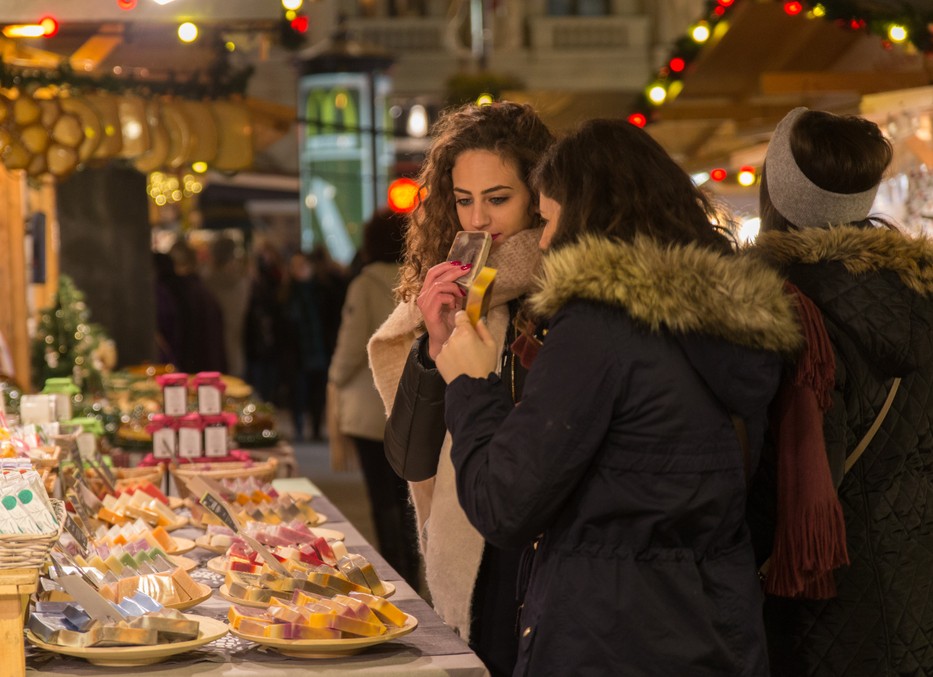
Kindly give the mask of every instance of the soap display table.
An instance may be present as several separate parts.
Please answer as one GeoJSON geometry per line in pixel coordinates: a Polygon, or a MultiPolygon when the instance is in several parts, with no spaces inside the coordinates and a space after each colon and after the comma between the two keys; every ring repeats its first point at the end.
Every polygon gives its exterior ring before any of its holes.
{"type": "MultiPolygon", "coordinates": [[[[152,666],[131,668],[132,674],[165,677],[303,677],[310,673],[327,675],[352,674],[393,677],[453,675],[457,677],[482,677],[489,674],[484,665],[461,638],[445,625],[433,610],[385,561],[360,533],[312,483],[303,478],[277,480],[273,483],[277,490],[314,494],[314,509],[329,518],[325,526],[344,533],[347,548],[362,555],[371,562],[382,579],[395,585],[397,591],[390,600],[401,609],[417,618],[418,626],[412,633],[353,655],[324,658],[291,658],[229,634],[193,652],[173,657],[152,666]]],[[[45,652],[26,644],[26,676],[85,677],[94,675],[130,674],[129,668],[117,671],[92,665],[82,660],[45,652]]],[[[208,569],[205,563],[216,555],[200,548],[185,554],[200,564],[191,574],[197,581],[207,583],[215,591],[210,598],[188,612],[225,620],[230,603],[223,599],[217,591],[223,582],[223,576],[208,569]]],[[[187,526],[172,534],[193,539],[203,532],[187,526]]]]}

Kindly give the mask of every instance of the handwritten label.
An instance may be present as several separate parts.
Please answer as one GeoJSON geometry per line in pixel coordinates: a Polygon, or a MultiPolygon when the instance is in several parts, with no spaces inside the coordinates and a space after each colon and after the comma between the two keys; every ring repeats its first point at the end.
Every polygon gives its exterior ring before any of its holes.
{"type": "Polygon", "coordinates": [[[198,410],[201,415],[213,415],[220,414],[222,410],[222,405],[221,392],[216,386],[210,385],[198,385],[198,410]]]}
{"type": "Polygon", "coordinates": [[[164,413],[169,416],[181,416],[185,415],[187,408],[187,388],[184,384],[180,386],[165,386],[163,389],[163,398],[164,396],[163,409],[164,413]]]}
{"type": "Polygon", "coordinates": [[[64,525],[65,530],[74,538],[78,545],[82,556],[87,555],[89,540],[87,534],[80,528],[71,516],[72,515],[66,513],[64,525]]]}
{"type": "Polygon", "coordinates": [[[95,434],[88,432],[81,432],[76,439],[76,445],[81,457],[84,458],[91,458],[97,447],[95,434]]]}
{"type": "Polygon", "coordinates": [[[227,455],[228,451],[227,447],[228,437],[228,431],[226,425],[210,425],[205,427],[204,432],[204,452],[207,457],[222,457],[227,455]]]}
{"type": "MultiPolygon", "coordinates": [[[[238,534],[263,560],[269,567],[282,576],[290,576],[289,572],[275,557],[268,549],[244,531],[224,500],[210,491],[205,491],[202,495],[200,501],[201,505],[218,517],[221,521],[238,534]]],[[[192,485],[189,481],[189,490],[192,485]]]]}
{"type": "Polygon", "coordinates": [[[92,522],[91,523],[88,510],[84,503],[74,491],[69,490],[66,494],[67,499],[72,505],[76,513],[81,520],[86,530],[90,530],[92,522]]]}
{"type": "Polygon", "coordinates": [[[115,493],[115,479],[110,468],[107,467],[100,451],[95,447],[90,460],[91,465],[107,486],[110,493],[115,493]]]}
{"type": "Polygon", "coordinates": [[[198,428],[188,428],[182,427],[178,433],[178,456],[185,458],[194,458],[202,456],[202,431],[198,428]]]}
{"type": "Polygon", "coordinates": [[[200,501],[201,505],[215,515],[227,526],[234,531],[239,533],[241,528],[238,521],[229,511],[220,498],[209,492],[206,492],[201,496],[200,501]]]}
{"type": "Polygon", "coordinates": [[[168,427],[157,430],[153,433],[153,454],[155,458],[173,458],[176,452],[177,438],[177,432],[172,428],[168,427]]]}

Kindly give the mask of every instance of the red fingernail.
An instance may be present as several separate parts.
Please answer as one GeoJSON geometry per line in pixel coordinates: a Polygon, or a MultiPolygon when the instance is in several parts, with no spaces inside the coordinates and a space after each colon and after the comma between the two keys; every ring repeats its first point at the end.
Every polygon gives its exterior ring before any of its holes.
{"type": "Polygon", "coordinates": [[[462,270],[466,271],[471,269],[472,268],[472,264],[470,263],[466,264],[461,266],[461,270],[462,270]]]}
{"type": "Polygon", "coordinates": [[[461,264],[461,262],[456,260],[450,262],[450,265],[455,266],[460,266],[461,264]]]}
{"type": "Polygon", "coordinates": [[[467,296],[467,292],[464,288],[460,287],[457,288],[462,296],[467,296]]]}

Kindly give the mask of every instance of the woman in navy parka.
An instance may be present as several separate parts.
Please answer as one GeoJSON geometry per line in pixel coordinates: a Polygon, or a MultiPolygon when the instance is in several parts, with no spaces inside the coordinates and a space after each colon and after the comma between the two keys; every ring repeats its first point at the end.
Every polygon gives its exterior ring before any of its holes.
{"type": "Polygon", "coordinates": [[[474,331],[463,312],[436,364],[447,382],[446,419],[454,440],[452,453],[460,501],[473,524],[491,542],[508,547],[539,538],[522,617],[515,675],[767,675],[768,667],[761,617],[761,595],[745,521],[746,471],[738,428],[746,431],[749,467],[757,463],[767,406],[778,384],[782,355],[796,349],[800,340],[792,305],[778,276],[761,263],[734,256],[728,241],[711,224],[713,209],[687,176],[647,133],[623,121],[593,120],[557,144],[535,174],[545,228],[540,245],[547,250],[541,287],[529,308],[547,323],[546,336],[531,368],[521,403],[514,408],[495,371],[496,347],[481,322],[474,331]]]}

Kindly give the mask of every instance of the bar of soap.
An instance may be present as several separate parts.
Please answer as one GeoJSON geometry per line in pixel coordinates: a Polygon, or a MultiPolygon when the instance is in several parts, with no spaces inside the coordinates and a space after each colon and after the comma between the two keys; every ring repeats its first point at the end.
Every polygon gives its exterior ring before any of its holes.
{"type": "Polygon", "coordinates": [[[355,592],[351,592],[348,597],[358,599],[366,604],[380,620],[389,625],[400,627],[404,626],[407,620],[407,615],[400,609],[390,602],[383,598],[367,593],[355,592]]]}
{"type": "Polygon", "coordinates": [[[129,624],[133,628],[156,631],[160,640],[170,642],[196,639],[199,635],[199,622],[183,618],[179,619],[155,614],[151,614],[133,619],[129,624]]]}

